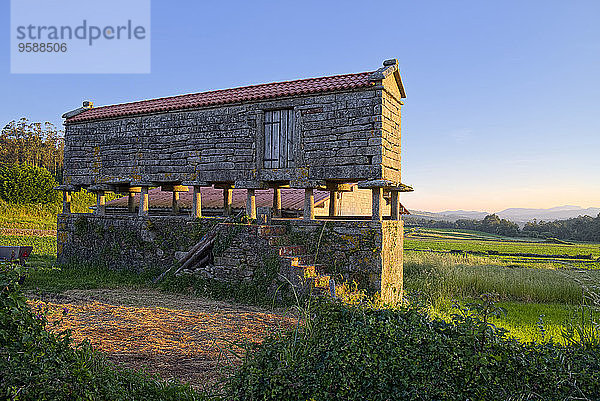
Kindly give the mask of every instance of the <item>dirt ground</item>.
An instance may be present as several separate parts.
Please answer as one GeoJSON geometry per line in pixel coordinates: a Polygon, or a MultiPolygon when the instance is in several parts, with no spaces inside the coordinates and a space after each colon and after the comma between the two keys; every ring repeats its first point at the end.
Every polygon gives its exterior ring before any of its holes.
{"type": "Polygon", "coordinates": [[[53,330],[71,329],[73,339],[77,342],[89,339],[96,349],[103,351],[111,360],[131,368],[144,369],[151,373],[157,373],[165,379],[176,378],[188,383],[197,388],[202,388],[213,385],[239,363],[244,350],[241,344],[247,342],[260,342],[268,335],[293,327],[297,323],[292,314],[283,310],[272,311],[176,294],[168,294],[152,290],[136,289],[103,290],[71,290],[60,294],[28,295],[33,308],[46,309],[50,322],[59,322],[53,330]]]}

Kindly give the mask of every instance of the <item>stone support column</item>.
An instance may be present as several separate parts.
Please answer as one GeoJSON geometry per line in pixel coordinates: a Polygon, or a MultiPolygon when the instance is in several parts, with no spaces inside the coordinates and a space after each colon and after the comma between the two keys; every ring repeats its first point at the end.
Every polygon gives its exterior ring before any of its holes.
{"type": "Polygon", "coordinates": [[[98,215],[105,215],[106,213],[105,198],[105,192],[101,190],[100,190],[96,192],[97,201],[95,214],[98,215]]]}
{"type": "Polygon", "coordinates": [[[128,212],[131,213],[135,213],[135,193],[133,192],[128,192],[128,212]]]}
{"type": "Polygon", "coordinates": [[[223,215],[226,216],[230,216],[232,213],[232,201],[233,189],[231,188],[224,188],[223,191],[223,215]]]}
{"type": "Polygon", "coordinates": [[[150,189],[146,186],[142,186],[141,188],[138,215],[141,216],[148,216],[149,212],[149,202],[148,189],[150,189]]]}
{"type": "Polygon", "coordinates": [[[247,189],[247,193],[246,212],[247,216],[251,219],[256,219],[256,202],[255,189],[247,189]]]}
{"type": "Polygon", "coordinates": [[[281,189],[277,187],[275,189],[274,187],[273,200],[273,216],[277,217],[281,217],[282,216],[281,207],[282,209],[281,202],[281,189]]]}
{"type": "Polygon", "coordinates": [[[177,191],[173,191],[172,194],[172,214],[176,215],[179,214],[180,209],[179,204],[179,192],[177,191]]]}
{"type": "Polygon", "coordinates": [[[383,192],[381,187],[373,187],[372,190],[372,221],[382,221],[383,197],[383,192]]]}
{"type": "Polygon", "coordinates": [[[313,220],[314,218],[314,189],[312,188],[306,188],[305,191],[305,196],[303,216],[304,220],[313,220]]]}
{"type": "Polygon", "coordinates": [[[201,187],[196,185],[193,186],[192,208],[192,217],[194,218],[198,218],[202,217],[201,204],[201,187]]]}
{"type": "Polygon", "coordinates": [[[339,214],[339,207],[338,192],[336,191],[330,191],[329,213],[330,218],[331,217],[338,216],[339,214]]]}
{"type": "Polygon", "coordinates": [[[391,220],[399,220],[400,218],[399,201],[399,191],[392,190],[390,193],[391,195],[391,220]]]}
{"type": "Polygon", "coordinates": [[[71,212],[71,195],[70,191],[64,189],[63,194],[63,204],[62,213],[65,214],[70,214],[71,212]]]}

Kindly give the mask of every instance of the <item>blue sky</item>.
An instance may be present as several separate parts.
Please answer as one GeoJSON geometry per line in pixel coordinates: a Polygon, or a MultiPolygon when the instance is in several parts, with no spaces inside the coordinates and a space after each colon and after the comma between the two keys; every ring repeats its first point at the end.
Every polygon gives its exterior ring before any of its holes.
{"type": "Polygon", "coordinates": [[[398,58],[407,95],[402,118],[402,181],[415,187],[415,193],[405,195],[402,202],[409,208],[434,211],[456,209],[496,211],[509,207],[549,207],[566,204],[600,207],[600,1],[504,1],[284,2],[231,1],[208,4],[197,1],[152,1],[151,52],[151,74],[10,74],[9,41],[9,2],[4,0],[0,15],[5,34],[0,36],[1,57],[0,74],[0,124],[24,116],[35,121],[50,121],[61,125],[60,114],[79,106],[83,99],[93,100],[97,106],[135,100],[288,79],[373,70],[386,58],[398,58]]]}

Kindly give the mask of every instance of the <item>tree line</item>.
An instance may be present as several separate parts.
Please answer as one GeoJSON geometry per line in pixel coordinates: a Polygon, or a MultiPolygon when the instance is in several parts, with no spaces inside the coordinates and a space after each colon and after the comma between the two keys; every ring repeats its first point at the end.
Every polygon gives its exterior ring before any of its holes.
{"type": "Polygon", "coordinates": [[[406,225],[422,227],[448,229],[459,229],[480,231],[499,235],[516,237],[516,236],[540,238],[557,238],[563,240],[588,241],[593,242],[600,242],[600,213],[597,217],[581,216],[564,220],[560,220],[548,222],[534,220],[533,222],[526,223],[522,230],[516,223],[500,218],[496,215],[492,213],[481,220],[464,219],[460,219],[453,222],[449,221],[429,220],[422,218],[410,218],[406,219],[406,225]]]}
{"type": "Polygon", "coordinates": [[[60,182],[62,177],[64,142],[64,133],[60,131],[51,123],[30,122],[27,118],[22,118],[17,121],[11,121],[5,125],[0,134],[0,163],[7,165],[19,164],[45,168],[60,182]]]}

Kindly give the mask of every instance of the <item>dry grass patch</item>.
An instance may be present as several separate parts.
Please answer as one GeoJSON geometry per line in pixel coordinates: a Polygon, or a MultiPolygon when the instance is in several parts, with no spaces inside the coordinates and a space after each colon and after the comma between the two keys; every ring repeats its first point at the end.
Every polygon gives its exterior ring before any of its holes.
{"type": "Polygon", "coordinates": [[[266,336],[292,327],[297,321],[283,311],[272,311],[146,290],[98,290],[94,291],[70,291],[57,295],[47,295],[29,300],[32,309],[47,309],[49,322],[57,322],[53,330],[71,329],[73,339],[77,342],[89,340],[95,348],[106,353],[113,360],[134,368],[144,368],[165,378],[177,378],[199,388],[214,384],[225,373],[219,368],[237,365],[243,352],[243,342],[261,342],[266,336]]]}

